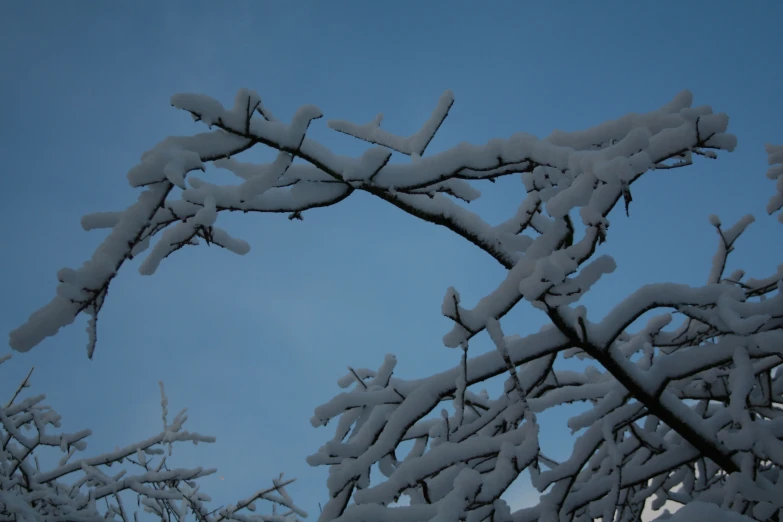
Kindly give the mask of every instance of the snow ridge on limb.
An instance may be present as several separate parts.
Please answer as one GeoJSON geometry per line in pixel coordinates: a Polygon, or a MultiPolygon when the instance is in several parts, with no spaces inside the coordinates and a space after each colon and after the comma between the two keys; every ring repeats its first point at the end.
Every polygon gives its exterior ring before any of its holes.
{"type": "MultiPolygon", "coordinates": [[[[214,510],[206,508],[211,498],[199,488],[198,479],[215,473],[215,469],[194,468],[190,469],[172,468],[166,461],[172,454],[172,445],[183,442],[214,443],[214,438],[183,430],[187,417],[184,409],[172,419],[168,418],[168,399],[160,382],[163,431],[149,438],[101,455],[78,458],[77,453],[85,451],[90,429],[74,433],[50,433],[49,429],[60,427],[60,417],[54,410],[42,403],[46,396],[19,397],[21,390],[30,387],[31,370],[8,402],[0,410],[0,521],[29,522],[52,522],[64,520],[95,522],[110,520],[129,522],[136,520],[138,513],[125,503],[127,493],[136,493],[141,510],[161,520],[183,521],[191,515],[200,522],[294,522],[308,514],[296,506],[286,490],[286,486],[294,482],[281,476],[273,481],[272,487],[263,489],[232,505],[214,510]],[[37,460],[44,448],[57,448],[64,454],[55,467],[47,470],[40,469],[37,460]],[[267,501],[274,507],[271,514],[255,513],[257,501],[267,501]]],[[[0,364],[10,358],[2,357],[0,364]]]]}

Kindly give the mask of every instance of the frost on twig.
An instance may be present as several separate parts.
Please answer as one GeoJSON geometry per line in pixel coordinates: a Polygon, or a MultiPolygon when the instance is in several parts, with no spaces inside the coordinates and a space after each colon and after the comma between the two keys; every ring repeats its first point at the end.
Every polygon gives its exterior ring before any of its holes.
{"type": "MultiPolygon", "coordinates": [[[[164,426],[161,432],[142,441],[96,456],[79,458],[78,454],[85,450],[89,430],[72,433],[53,433],[50,429],[60,427],[60,417],[52,408],[43,404],[44,395],[21,398],[17,391],[9,402],[0,409],[0,522],[50,522],[74,520],[89,522],[112,520],[127,522],[136,521],[138,513],[130,508],[136,507],[162,521],[183,521],[189,518],[201,522],[291,522],[308,515],[293,503],[285,488],[293,480],[275,479],[272,487],[261,490],[229,507],[215,511],[208,508],[210,497],[199,489],[198,479],[215,473],[215,469],[191,468],[171,468],[167,460],[171,455],[171,445],[182,442],[211,443],[216,439],[184,430],[185,410],[168,420],[167,400],[161,383],[161,402],[164,426]],[[40,469],[37,458],[48,448],[58,449],[64,455],[51,469],[40,469]],[[267,501],[282,509],[280,513],[265,514],[254,513],[256,501],[267,501]],[[138,502],[127,503],[128,495],[135,495],[138,502]]],[[[29,387],[29,373],[18,390],[29,387]]]]}

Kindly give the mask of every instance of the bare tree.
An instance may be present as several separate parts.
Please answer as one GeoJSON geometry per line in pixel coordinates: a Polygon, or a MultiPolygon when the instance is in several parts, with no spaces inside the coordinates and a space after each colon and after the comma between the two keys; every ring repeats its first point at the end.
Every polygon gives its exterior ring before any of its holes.
{"type": "MultiPolygon", "coordinates": [[[[11,335],[11,347],[25,352],[84,312],[90,316],[88,356],[95,350],[97,319],[113,277],[126,261],[144,252],[159,233],[139,271],[150,275],[164,258],[201,240],[243,254],[250,247],[214,225],[219,212],[284,212],[299,220],[308,209],[333,205],[361,190],[421,219],[449,229],[478,247],[509,271],[504,281],[471,309],[464,307],[455,288],[447,291],[441,312],[455,323],[443,344],[461,350],[461,362],[450,370],[414,382],[393,377],[395,358],[388,355],[378,371],[352,370],[339,384],[348,390],[315,410],[314,426],[336,422],[336,436],[308,459],[312,465],[330,465],[329,499],[319,521],[473,521],[638,520],[647,501],[710,504],[760,520],[780,520],[779,470],[783,459],[779,367],[783,348],[783,298],[778,291],[783,269],[762,279],[747,279],[742,271],[724,275],[727,257],[752,216],[726,229],[714,215],[709,218],[719,234],[718,248],[704,287],[657,283],[637,289],[600,320],[591,320],[579,300],[602,276],[615,270],[613,258],[595,252],[608,239],[608,216],[621,200],[628,214],[633,183],[648,171],[690,166],[694,155],[715,159],[719,150],[732,151],[737,140],[727,132],[728,117],[705,106],[691,107],[692,95],[683,91],[664,107],[647,114],[632,114],[581,132],[557,132],[542,140],[524,133],[478,146],[464,144],[424,158],[425,149],[449,112],[454,97],[447,91],[422,129],[410,137],[395,136],[380,128],[381,116],[364,125],[341,121],[329,121],[330,128],[373,144],[359,159],[338,156],[305,135],[311,122],[322,114],[315,106],[302,106],[288,125],[276,119],[253,92],[241,90],[229,111],[211,97],[189,94],[174,95],[172,104],[213,128],[209,133],[165,139],[127,173],[131,186],[144,188],[136,203],[124,211],[85,216],[84,229],[111,228],[109,236],[81,268],[60,270],[57,296],[11,335]],[[570,428],[581,431],[567,460],[558,462],[539,451],[537,413],[571,402],[583,402],[591,408],[571,419],[570,428]],[[520,174],[525,194],[515,214],[494,227],[463,206],[481,196],[474,183],[520,174]],[[546,313],[552,324],[526,337],[506,336],[499,321],[522,300],[546,313]],[[512,513],[500,496],[525,469],[542,495],[539,505],[512,513]],[[232,172],[242,181],[235,185],[214,185],[189,174],[210,164],[232,172]],[[263,165],[241,163],[232,157],[258,144],[278,150],[276,161],[263,165]],[[470,357],[470,339],[486,330],[497,351],[470,357]],[[587,359],[601,367],[578,372],[557,368],[558,356],[587,359]],[[505,374],[505,391],[496,398],[474,391],[478,384],[505,374]],[[408,164],[389,164],[393,152],[410,156],[408,164]],[[371,485],[370,470],[377,466],[385,478],[371,485]],[[401,443],[414,442],[407,455],[398,455],[401,443]],[[658,313],[639,327],[639,319],[649,312],[658,313]],[[180,199],[172,197],[174,187],[182,188],[180,199]],[[404,496],[410,505],[396,504],[404,496]]],[[[768,146],[771,179],[778,179],[777,190],[767,209],[771,214],[783,207],[783,147],[768,146]]]]}

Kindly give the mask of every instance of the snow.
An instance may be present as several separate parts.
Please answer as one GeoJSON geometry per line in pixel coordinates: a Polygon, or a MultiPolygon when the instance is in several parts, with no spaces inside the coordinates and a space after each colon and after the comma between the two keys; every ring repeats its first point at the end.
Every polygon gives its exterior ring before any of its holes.
{"type": "Polygon", "coordinates": [[[280,177],[282,177],[293,162],[293,157],[290,153],[284,152],[279,152],[276,159],[267,169],[248,179],[237,188],[238,196],[241,201],[252,199],[272,188],[275,187],[280,177]]]}
{"type": "MultiPolygon", "coordinates": [[[[617,266],[611,255],[595,253],[610,232],[607,217],[621,200],[628,202],[632,183],[653,169],[686,167],[696,158],[734,149],[737,140],[727,132],[728,117],[705,106],[694,107],[687,90],[656,111],[629,115],[580,132],[556,132],[544,139],[521,133],[479,145],[462,143],[436,154],[423,154],[450,111],[455,97],[447,90],[422,128],[406,138],[381,129],[382,115],[363,125],[332,119],[328,127],[372,144],[359,158],[339,156],[307,135],[311,124],[323,115],[317,107],[303,104],[288,123],[275,119],[255,91],[239,90],[231,110],[204,94],[175,94],[171,102],[214,130],[193,136],[168,138],[146,153],[128,173],[130,186],[142,189],[137,202],[123,211],[90,214],[81,221],[85,229],[112,229],[83,267],[61,269],[55,298],[10,335],[13,349],[27,351],[83,313],[88,314],[88,355],[95,349],[97,318],[112,280],[128,259],[147,251],[139,272],[151,275],[170,254],[205,241],[243,255],[250,245],[216,226],[220,212],[283,212],[294,218],[310,209],[334,205],[361,190],[415,217],[448,229],[487,253],[507,271],[498,285],[474,305],[461,301],[457,288],[448,288],[440,311],[455,324],[443,337],[444,346],[463,350],[455,367],[424,379],[406,380],[394,375],[396,357],[387,354],[377,371],[352,367],[337,383],[343,391],[314,410],[312,426],[334,425],[334,435],[307,462],[329,467],[329,496],[320,519],[353,522],[364,520],[543,520],[603,518],[631,519],[632,511],[615,511],[623,495],[639,509],[653,498],[687,504],[675,517],[700,509],[716,520],[745,507],[734,498],[747,498],[757,516],[783,507],[774,494],[783,451],[783,424],[775,411],[781,389],[777,369],[783,337],[782,267],[773,274],[740,282],[742,270],[725,279],[724,271],[736,241],[754,219],[747,215],[727,229],[714,214],[708,218],[720,237],[705,286],[695,287],[671,283],[648,284],[631,293],[599,320],[591,316],[580,299],[617,266]],[[537,414],[574,401],[586,407],[567,422],[576,435],[571,455],[559,463],[540,454],[537,414]],[[519,174],[521,202],[511,216],[494,226],[465,206],[481,196],[477,182],[519,174]],[[546,313],[553,324],[527,336],[506,335],[500,321],[522,301],[546,313]],[[540,505],[513,513],[499,498],[525,468],[542,496],[540,505]],[[276,159],[262,166],[239,162],[232,157],[257,143],[277,151],[276,159]],[[215,184],[191,174],[211,164],[236,174],[235,183],[215,184]],[[598,366],[566,371],[559,367],[558,354],[579,354],[598,366]],[[496,350],[468,357],[470,340],[486,331],[496,350]],[[496,377],[505,379],[504,389],[494,397],[474,392],[474,387],[496,377]],[[642,329],[630,330],[645,313],[659,311],[642,329]],[[414,446],[405,456],[396,454],[403,441],[414,446]],[[395,152],[410,156],[405,162],[390,162],[395,152]],[[370,482],[372,468],[382,471],[380,482],[370,482]],[[706,500],[724,499],[721,513],[706,500]],[[402,494],[411,499],[409,507],[396,504],[402,494]],[[683,322],[666,331],[675,316],[683,322]]],[[[77,470],[89,476],[101,493],[122,486],[146,495],[148,509],[160,509],[150,498],[178,499],[178,493],[138,485],[177,476],[200,477],[209,470],[149,471],[132,479],[109,477],[97,469],[103,462],[83,458],[38,476],[52,481],[77,470]]],[[[209,439],[182,431],[184,412],[168,423],[167,399],[161,388],[164,426],[160,436],[100,458],[146,460],[150,446],[209,439]]],[[[766,209],[771,213],[783,207],[783,146],[768,146],[769,178],[776,181],[775,194],[766,209]]],[[[264,496],[302,516],[282,490],[264,496]]],[[[11,421],[7,410],[0,419],[12,437],[30,443],[11,421]]],[[[220,511],[227,517],[254,500],[248,499],[220,511]]]]}
{"type": "MultiPolygon", "coordinates": [[[[142,156],[142,162],[127,173],[130,184],[136,187],[151,186],[147,203],[125,211],[122,216],[103,214],[85,218],[85,229],[114,226],[112,233],[90,266],[92,285],[81,284],[81,288],[105,289],[112,275],[128,258],[144,249],[136,246],[150,237],[145,233],[168,194],[166,182],[184,189],[187,173],[204,169],[204,162],[218,161],[217,165],[236,170],[246,183],[237,188],[204,185],[184,190],[184,200],[201,203],[206,194],[193,193],[194,189],[211,192],[218,207],[248,210],[299,212],[315,205],[334,204],[351,192],[339,184],[328,187],[322,173],[333,180],[370,181],[379,189],[388,189],[390,198],[403,204],[409,212],[426,214],[493,252],[494,257],[510,268],[524,251],[532,259],[539,239],[516,242],[507,237],[498,242],[492,228],[475,215],[465,211],[438,193],[434,199],[416,193],[429,185],[435,190],[454,194],[469,202],[480,194],[458,184],[455,175],[476,179],[504,164],[532,166],[535,173],[544,170],[559,184],[538,187],[527,197],[531,200],[520,208],[527,213],[543,200],[555,221],[579,205],[584,224],[606,227],[604,215],[622,189],[613,180],[630,181],[700,134],[712,134],[710,145],[730,149],[732,138],[725,134],[727,118],[706,107],[689,108],[690,93],[681,93],[669,105],[645,115],[631,115],[580,133],[556,133],[541,141],[528,134],[516,134],[507,140],[495,139],[482,146],[461,144],[448,151],[417,159],[444,120],[453,102],[453,95],[447,91],[419,132],[408,138],[397,139],[379,128],[379,119],[368,126],[353,126],[347,122],[331,121],[332,127],[380,145],[357,161],[336,156],[320,144],[304,136],[312,120],[322,115],[316,106],[300,106],[289,126],[273,118],[254,91],[240,90],[230,111],[213,98],[199,94],[173,95],[171,105],[190,112],[206,124],[222,127],[209,133],[167,139],[142,156]],[[229,159],[252,143],[247,137],[277,148],[281,153],[265,175],[252,175],[229,159]],[[294,153],[316,169],[298,169],[292,190],[264,197],[281,182],[294,153]],[[387,164],[390,150],[401,149],[415,158],[410,164],[387,164]],[[592,175],[607,182],[586,198],[592,175]],[[306,191],[306,180],[316,185],[306,191]]],[[[19,349],[28,349],[72,321],[77,313],[94,308],[94,297],[80,294],[79,284],[71,283],[77,290],[64,289],[59,293],[68,297],[50,302],[52,311],[32,317],[33,328],[14,331],[12,344],[19,349]]],[[[534,210],[528,222],[554,241],[559,235],[542,213],[534,210]]],[[[150,273],[171,248],[154,249],[144,273],[150,273]]],[[[233,244],[235,251],[245,251],[245,245],[233,244]]],[[[507,233],[511,225],[507,223],[498,230],[507,233]]],[[[515,236],[525,230],[513,230],[515,236]]],[[[89,270],[80,270],[81,278],[89,270]]]]}
{"type": "Polygon", "coordinates": [[[427,146],[448,114],[450,109],[454,102],[454,94],[448,89],[441,96],[432,114],[419,131],[406,138],[394,135],[380,128],[383,117],[382,113],[378,114],[373,121],[363,125],[359,125],[343,120],[330,120],[327,125],[332,129],[371,143],[378,144],[386,148],[405,154],[422,156],[427,146]]]}
{"type": "Polygon", "coordinates": [[[366,150],[355,164],[348,166],[343,172],[343,179],[347,181],[369,180],[381,170],[388,162],[392,153],[387,149],[383,147],[376,147],[366,150]]]}
{"type": "MultiPolygon", "coordinates": [[[[783,145],[776,145],[766,144],[765,148],[768,155],[768,162],[771,167],[767,170],[766,177],[771,180],[777,180],[776,187],[776,194],[771,197],[767,205],[766,209],[769,214],[779,211],[783,206],[783,145]]],[[[783,212],[777,216],[781,223],[783,223],[783,212]]]]}
{"type": "Polygon", "coordinates": [[[667,520],[669,522],[751,522],[753,519],[743,515],[722,509],[714,504],[703,502],[695,501],[684,506],[676,512],[672,517],[661,516],[655,520],[659,521],[667,520]]]}
{"type": "Polygon", "coordinates": [[[207,125],[211,126],[221,120],[221,116],[225,113],[225,109],[222,104],[213,98],[206,95],[189,93],[187,94],[177,94],[171,97],[171,104],[175,107],[187,110],[197,117],[207,125]]]}
{"type": "Polygon", "coordinates": [[[650,128],[654,132],[660,131],[667,123],[678,120],[672,116],[689,110],[693,100],[693,95],[690,91],[684,90],[679,93],[668,103],[659,109],[643,115],[632,113],[618,119],[606,122],[585,130],[573,132],[554,131],[547,139],[553,143],[571,147],[577,150],[588,150],[595,145],[605,143],[622,138],[635,128],[642,127],[650,128]]]}
{"type": "Polygon", "coordinates": [[[280,146],[285,149],[298,149],[303,141],[308,127],[312,120],[320,118],[324,115],[315,105],[306,105],[299,108],[294,115],[291,124],[287,126],[281,136],[277,140],[280,146]]]}
{"type": "Polygon", "coordinates": [[[84,230],[88,231],[97,229],[112,228],[118,223],[122,216],[122,212],[102,212],[98,213],[94,213],[86,215],[82,218],[81,223],[84,230]]]}
{"type": "MultiPolygon", "coordinates": [[[[89,430],[72,433],[52,433],[51,428],[59,428],[61,418],[53,409],[43,404],[44,395],[22,398],[15,395],[10,402],[0,407],[0,438],[3,442],[0,458],[0,517],[27,522],[62,520],[121,520],[128,522],[139,514],[132,510],[132,502],[125,506],[119,494],[126,491],[134,493],[142,510],[163,515],[168,509],[184,515],[192,513],[205,522],[233,521],[242,522],[281,522],[284,516],[293,521],[308,514],[297,507],[285,489],[290,482],[281,476],[273,481],[273,487],[262,490],[235,504],[233,509],[217,510],[217,516],[205,506],[210,497],[199,491],[198,479],[214,473],[215,469],[164,467],[163,448],[167,446],[169,457],[173,445],[183,442],[214,442],[214,438],[183,430],[186,417],[184,410],[168,423],[168,399],[160,383],[163,431],[142,441],[99,455],[80,457],[78,453],[85,451],[89,430]],[[247,515],[241,511],[260,499],[284,508],[282,515],[247,515]],[[64,454],[57,464],[50,468],[40,466],[37,456],[46,445],[64,454]],[[31,465],[30,453],[34,451],[35,465],[31,465]],[[27,437],[20,429],[33,432],[27,437]]],[[[29,385],[29,374],[18,390],[29,385]]]]}

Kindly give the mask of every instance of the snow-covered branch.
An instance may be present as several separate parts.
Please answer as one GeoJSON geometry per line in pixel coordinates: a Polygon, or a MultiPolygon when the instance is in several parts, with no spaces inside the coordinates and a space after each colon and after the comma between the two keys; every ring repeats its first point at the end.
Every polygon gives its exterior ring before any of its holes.
{"type": "MultiPolygon", "coordinates": [[[[761,520],[783,520],[780,467],[783,463],[783,379],[779,370],[783,355],[783,265],[773,274],[748,279],[740,269],[726,276],[727,259],[753,218],[748,215],[726,229],[717,215],[708,217],[719,237],[712,264],[701,288],[671,283],[644,286],[624,298],[603,319],[590,318],[580,299],[616,266],[611,256],[595,252],[609,237],[609,215],[621,201],[627,215],[632,209],[634,183],[650,170],[679,168],[734,148],[737,140],[727,132],[728,117],[706,106],[692,107],[691,93],[683,92],[657,111],[629,115],[580,132],[557,132],[544,139],[521,133],[481,145],[462,144],[423,158],[424,151],[447,116],[454,97],[447,91],[419,132],[405,138],[380,129],[381,117],[366,125],[331,120],[329,127],[374,145],[357,158],[339,156],[306,135],[310,125],[323,114],[315,106],[303,105],[288,124],[274,118],[256,93],[242,89],[230,110],[206,95],[174,95],[171,103],[214,129],[207,133],[164,140],[127,173],[130,184],[143,190],[137,202],[124,211],[86,215],[84,229],[112,228],[108,238],[82,268],[60,270],[57,297],[11,334],[11,347],[25,352],[84,312],[90,315],[88,356],[95,350],[97,317],[112,279],[127,260],[149,250],[140,272],[151,275],[162,261],[180,249],[204,241],[243,255],[250,247],[215,225],[220,212],[286,213],[299,220],[308,209],[333,205],[361,190],[413,216],[448,229],[481,249],[508,271],[503,281],[470,309],[455,288],[448,289],[440,312],[455,323],[443,338],[445,346],[462,350],[454,368],[417,381],[394,376],[396,358],[387,356],[378,371],[353,367],[338,383],[346,390],[316,409],[313,426],[335,425],[335,436],[309,457],[310,464],[329,466],[328,497],[320,521],[483,521],[638,520],[648,502],[708,503],[761,520]],[[568,422],[576,437],[571,455],[560,463],[540,452],[538,414],[574,402],[586,407],[568,422]],[[494,226],[466,207],[481,196],[477,184],[519,173],[521,202],[511,216],[494,226]],[[522,300],[544,312],[552,323],[525,338],[506,335],[500,321],[522,300]],[[542,494],[538,505],[512,513],[501,496],[523,471],[542,494]],[[246,164],[233,157],[258,144],[276,150],[275,160],[265,165],[246,164]],[[238,183],[217,185],[190,173],[212,166],[235,173],[238,183]],[[486,330],[497,350],[469,357],[471,340],[486,330]],[[506,376],[504,391],[495,397],[474,388],[497,376],[506,376]],[[559,360],[574,356],[584,361],[583,371],[561,369],[559,360]],[[389,162],[394,152],[408,156],[406,163],[389,162]],[[643,327],[636,326],[646,314],[654,314],[643,327]],[[371,483],[374,468],[384,477],[371,483]],[[412,446],[402,456],[402,443],[412,446]]],[[[120,484],[146,495],[153,511],[170,497],[119,477],[113,482],[92,470],[99,462],[80,463],[101,496],[120,484]]],[[[768,145],[769,178],[778,182],[767,212],[783,209],[783,147],[768,145]]],[[[72,471],[64,461],[58,471],[36,475],[20,456],[13,474],[53,484],[72,471]]],[[[190,433],[170,430],[142,445],[190,439],[190,433]]],[[[6,433],[26,449],[30,444],[10,421],[6,433]]],[[[274,501],[295,510],[281,491],[274,501]]],[[[130,460],[135,446],[113,456],[130,460]]],[[[78,434],[66,444],[77,445],[85,435],[78,434]]],[[[147,480],[164,480],[163,475],[142,475],[147,480]]],[[[201,469],[180,472],[200,477],[201,469]]]]}
{"type": "MultiPolygon", "coordinates": [[[[259,95],[240,89],[232,109],[225,109],[218,101],[203,95],[183,94],[172,96],[172,103],[216,130],[190,137],[169,137],[142,156],[142,162],[127,173],[133,187],[146,187],[135,204],[124,211],[89,215],[82,222],[86,229],[112,227],[110,235],[80,269],[61,269],[56,297],[11,334],[10,345],[24,352],[72,322],[82,311],[90,316],[88,354],[92,357],[97,337],[97,318],[112,280],[125,262],[147,250],[154,236],[161,236],[140,271],[150,275],[164,258],[184,247],[203,240],[242,254],[250,247],[214,225],[218,213],[225,211],[288,213],[292,219],[313,208],[334,205],[356,190],[368,192],[412,215],[447,228],[464,237],[509,269],[524,258],[523,278],[531,274],[541,253],[573,236],[569,212],[578,207],[589,236],[568,253],[579,265],[593,252],[596,242],[605,240],[607,214],[637,177],[663,162],[691,150],[733,149],[734,137],[725,133],[728,118],[705,107],[691,108],[691,94],[685,91],[661,109],[642,115],[630,115],[586,131],[554,134],[542,140],[526,134],[493,140],[482,146],[463,144],[426,158],[419,155],[443,122],[454,99],[448,94],[442,97],[431,118],[414,137],[399,139],[374,127],[374,132],[338,121],[331,126],[378,144],[359,158],[340,157],[305,135],[309,126],[322,112],[309,104],[299,109],[289,125],[264,115],[259,95]],[[527,195],[514,217],[494,228],[452,200],[474,201],[481,194],[464,181],[490,179],[522,172],[527,195]],[[243,181],[237,185],[215,185],[188,174],[209,164],[232,171],[243,181]],[[253,167],[231,158],[258,143],[279,151],[275,162],[253,167]],[[388,164],[392,149],[413,154],[408,164],[388,164]],[[169,199],[174,186],[184,189],[179,200],[169,199]],[[295,157],[304,163],[292,164],[295,157]]],[[[490,310],[479,311],[472,334],[482,330],[482,317],[488,313],[498,319],[521,297],[516,295],[490,310]]]]}
{"type": "MultiPolygon", "coordinates": [[[[198,522],[292,522],[308,515],[293,503],[285,488],[293,480],[275,479],[271,488],[262,489],[246,499],[226,508],[215,510],[206,509],[211,497],[201,491],[197,479],[215,473],[214,469],[195,468],[191,469],[170,468],[167,462],[172,453],[172,444],[181,442],[210,443],[216,439],[182,430],[186,418],[185,409],[169,421],[167,409],[168,401],[161,382],[161,403],[164,425],[163,431],[147,439],[101,455],[78,458],[77,453],[85,451],[89,429],[73,434],[60,433],[54,434],[48,430],[60,427],[60,416],[50,407],[43,404],[45,396],[41,395],[18,400],[18,392],[0,411],[0,522],[38,522],[76,520],[84,522],[114,520],[125,522],[137,520],[136,513],[129,511],[123,499],[127,500],[129,494],[137,497],[139,507],[163,521],[183,521],[192,515],[198,522]],[[63,457],[50,469],[40,469],[41,449],[47,446],[61,450],[63,457]],[[255,501],[268,501],[274,506],[271,514],[255,514],[255,501]]],[[[30,387],[29,373],[19,389],[30,387]]]]}
{"type": "Polygon", "coordinates": [[[614,269],[610,257],[577,271],[579,254],[591,257],[595,234],[573,245],[558,241],[567,233],[566,221],[555,221],[534,240],[542,244],[550,233],[553,237],[536,261],[532,244],[499,288],[471,311],[462,307],[458,291],[449,288],[441,311],[456,324],[445,340],[448,346],[462,346],[485,326],[499,351],[468,359],[448,372],[413,382],[384,377],[383,385],[356,386],[316,410],[315,426],[338,417],[336,437],[310,458],[311,464],[331,466],[329,485],[332,499],[320,520],[360,521],[370,514],[377,520],[482,520],[497,516],[504,520],[591,520],[595,518],[637,521],[646,502],[670,500],[685,504],[695,500],[715,503],[758,520],[776,519],[783,502],[764,492],[776,487],[781,463],[783,383],[778,369],[783,359],[783,294],[768,295],[780,285],[780,274],[743,283],[740,272],[724,278],[726,257],[751,219],[743,218],[736,226],[720,231],[718,248],[706,286],[698,288],[671,284],[651,285],[636,291],[596,324],[588,319],[583,306],[569,307],[602,274],[614,269]],[[568,421],[573,431],[581,431],[570,458],[559,463],[547,458],[538,449],[535,414],[571,402],[583,402],[592,407],[568,421]],[[553,324],[526,338],[504,337],[494,317],[503,314],[524,296],[550,315],[553,324]],[[539,505],[510,514],[500,496],[508,480],[493,477],[498,469],[510,469],[516,477],[526,466],[542,496],[539,505]],[[582,353],[603,366],[603,373],[589,366],[583,374],[558,370],[553,364],[557,353],[582,353]],[[494,400],[470,388],[510,368],[504,394],[494,400]],[[637,333],[627,331],[644,313],[657,309],[670,310],[653,318],[637,333]],[[370,468],[376,464],[387,479],[376,485],[368,484],[370,468]],[[681,326],[669,331],[673,311],[686,317],[681,326]],[[385,507],[403,495],[408,497],[410,507],[385,507]],[[397,454],[403,441],[416,441],[406,457],[397,454]],[[454,497],[458,483],[471,485],[454,497]],[[451,412],[437,410],[453,401],[451,412]],[[506,452],[497,450],[497,441],[506,444],[506,452]],[[582,246],[587,252],[567,255],[582,246]],[[565,289],[573,295],[564,304],[565,289]]]}

